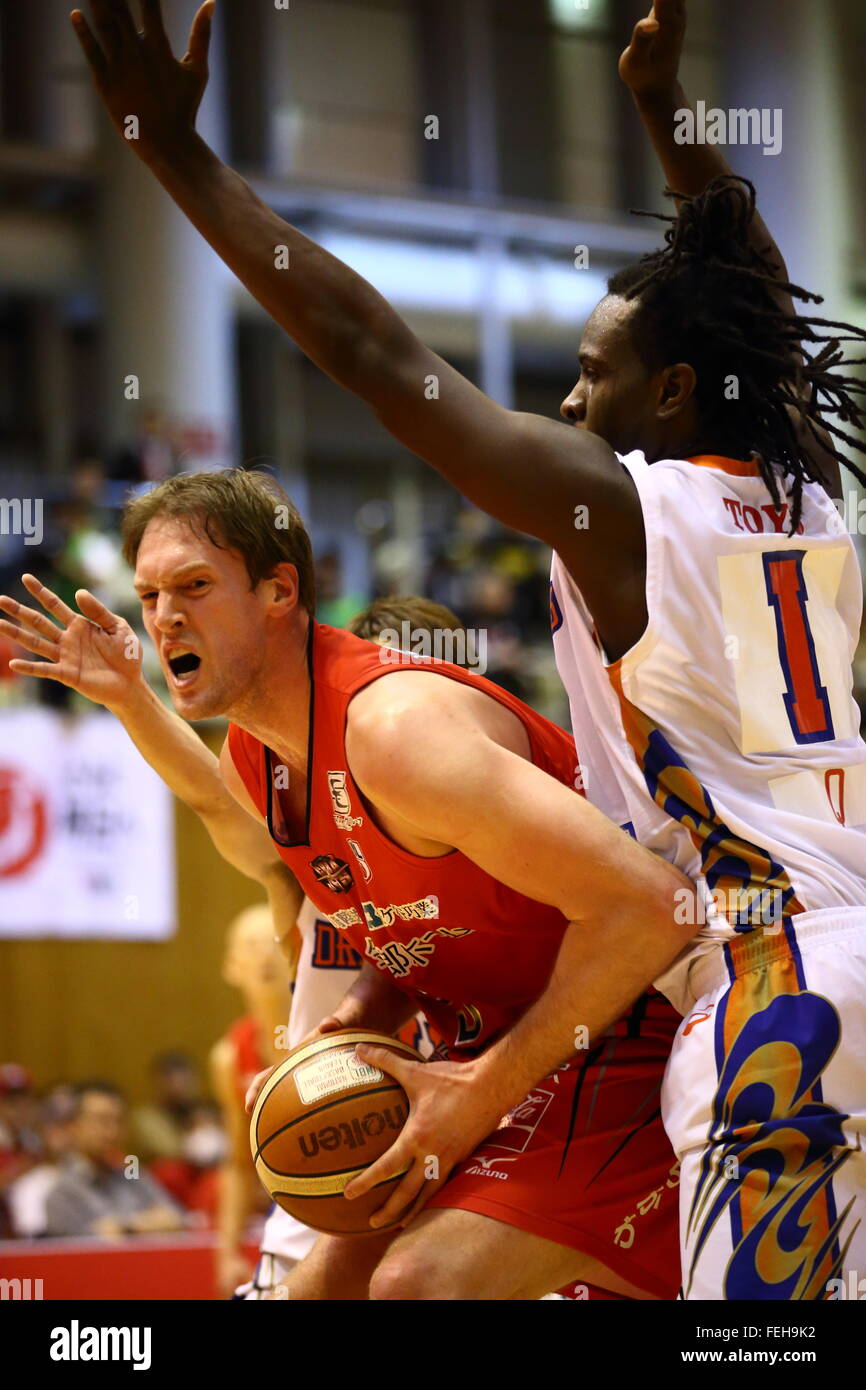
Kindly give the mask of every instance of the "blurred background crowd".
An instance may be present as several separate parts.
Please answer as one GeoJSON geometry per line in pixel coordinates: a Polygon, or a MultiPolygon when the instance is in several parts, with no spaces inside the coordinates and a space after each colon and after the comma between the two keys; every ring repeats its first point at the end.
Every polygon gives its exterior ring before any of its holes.
{"type": "Polygon", "coordinates": [[[187,1228],[214,1228],[218,1204],[218,1171],[228,1152],[218,1107],[204,1092],[197,1062],[184,1052],[164,1052],[154,1057],[151,1068],[152,1095],[146,1103],[131,1107],[121,1088],[101,1078],[56,1083],[39,1092],[28,1069],[14,1063],[0,1064],[0,1231],[4,1238],[117,1236],[175,1231],[187,1228]],[[133,1159],[139,1166],[133,1182],[123,1176],[124,1164],[133,1159]]]}
{"type": "MultiPolygon", "coordinates": [[[[342,625],[377,594],[422,593],[488,634],[488,675],[563,725],[568,713],[551,658],[545,548],[487,519],[392,440],[366,411],[303,359],[236,284],[102,119],[68,20],[69,0],[0,1],[0,502],[28,498],[41,504],[40,543],[31,544],[0,506],[0,591],[22,596],[18,575],[30,570],[69,603],[82,585],[142,630],[130,574],[120,557],[119,516],[127,494],[180,471],[242,464],[276,473],[308,522],[318,562],[319,620],[342,625]]],[[[554,416],[574,381],[580,330],[611,272],[658,244],[657,224],[628,216],[630,207],[662,210],[661,179],[615,66],[645,0],[292,0],[291,8],[220,0],[201,131],[271,205],[373,281],[426,341],[504,405],[554,416]]],[[[0,1236],[161,1231],[212,1223],[225,1138],[204,1078],[207,1053],[235,1007],[218,974],[223,927],[252,891],[214,857],[194,818],[177,809],[177,928],[169,941],[93,941],[32,940],[0,940],[0,1071],[0,1236]],[[148,1177],[141,1207],[130,1211],[118,1189],[97,1212],[75,1199],[80,1161],[112,1162],[133,1154],[148,1177]]],[[[709,105],[782,108],[784,148],[772,159],[749,147],[728,153],[736,172],[752,177],[795,282],[823,293],[826,318],[862,322],[866,313],[866,169],[860,149],[866,116],[866,12],[860,0],[691,0],[684,86],[709,105]]],[[[0,637],[0,714],[40,704],[80,718],[84,703],[51,682],[14,677],[12,644],[0,637]]],[[[168,30],[181,51],[196,0],[163,0],[168,30]]],[[[0,888],[11,815],[0,723],[0,888]]],[[[866,641],[856,659],[857,696],[866,715],[866,641]]],[[[145,673],[167,698],[148,644],[145,673]]],[[[866,546],[866,507],[850,509],[866,546]]],[[[200,731],[217,748],[221,728],[200,731]]]]}

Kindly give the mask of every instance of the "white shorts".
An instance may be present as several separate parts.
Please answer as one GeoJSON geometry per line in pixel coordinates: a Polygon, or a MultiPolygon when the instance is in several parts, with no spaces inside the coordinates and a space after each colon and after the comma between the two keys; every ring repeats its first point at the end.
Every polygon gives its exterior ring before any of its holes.
{"type": "Polygon", "coordinates": [[[866,1271],[866,908],[809,912],[777,928],[745,933],[695,962],[690,973],[691,1008],[677,1033],[662,1091],[663,1119],[680,1164],[681,1242],[684,1298],[700,1300],[817,1300],[849,1296],[851,1271],[866,1271]]]}
{"type": "Polygon", "coordinates": [[[288,1293],[285,1282],[297,1264],[309,1254],[320,1234],[304,1225],[275,1205],[268,1216],[263,1234],[259,1259],[251,1280],[235,1290],[234,1299],[248,1301],[285,1299],[288,1293]]]}

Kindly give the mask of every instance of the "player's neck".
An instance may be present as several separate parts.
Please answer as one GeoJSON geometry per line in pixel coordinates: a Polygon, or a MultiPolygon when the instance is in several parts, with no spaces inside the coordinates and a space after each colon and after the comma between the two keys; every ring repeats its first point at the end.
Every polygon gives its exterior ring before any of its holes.
{"type": "Polygon", "coordinates": [[[308,750],[311,685],[308,661],[308,642],[311,620],[305,616],[288,630],[274,631],[269,637],[264,659],[251,689],[226,713],[234,723],[296,766],[305,765],[308,750]]]}

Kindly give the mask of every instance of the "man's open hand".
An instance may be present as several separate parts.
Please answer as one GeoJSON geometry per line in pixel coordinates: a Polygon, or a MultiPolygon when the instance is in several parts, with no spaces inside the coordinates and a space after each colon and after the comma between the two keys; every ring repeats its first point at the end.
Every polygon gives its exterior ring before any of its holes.
{"type": "Polygon", "coordinates": [[[649,15],[635,26],[630,43],[621,56],[619,62],[619,75],[637,99],[647,99],[670,92],[677,82],[680,58],[686,27],[686,0],[655,0],[649,15]]]}
{"type": "Polygon", "coordinates": [[[174,57],[164,27],[159,0],[141,0],[143,30],[138,32],[127,0],[91,0],[92,27],[79,9],[71,13],[72,23],[93,75],[94,83],[116,128],[145,162],[172,151],[183,138],[193,133],[196,115],[208,80],[207,60],[214,0],[207,0],[198,10],[192,24],[186,53],[180,61],[174,57]]]}
{"type": "Polygon", "coordinates": [[[0,595],[0,610],[16,620],[16,624],[0,619],[0,632],[43,660],[29,661],[17,658],[10,662],[10,668],[19,674],[55,680],[115,712],[122,708],[124,701],[141,679],[141,643],[127,622],[109,610],[87,590],[78,590],[76,596],[81,612],[76,614],[53,592],[31,575],[21,576],[25,589],[46,609],[43,614],[5,595],[0,595]]]}

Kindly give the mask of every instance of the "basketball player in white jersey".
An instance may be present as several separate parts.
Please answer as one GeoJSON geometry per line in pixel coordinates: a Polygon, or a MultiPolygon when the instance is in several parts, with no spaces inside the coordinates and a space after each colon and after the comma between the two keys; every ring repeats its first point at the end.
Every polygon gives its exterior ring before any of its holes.
{"type": "Polygon", "coordinates": [[[487,512],[554,547],[553,621],[589,798],[690,874],[703,871],[707,921],[695,923],[695,949],[663,986],[688,1013],[669,1070],[665,1120],[683,1166],[683,1242],[686,1297],[821,1299],[841,1271],[866,1267],[866,1072],[862,1065],[866,1036],[866,748],[858,736],[850,673],[863,595],[854,551],[829,497],[838,496],[840,448],[863,423],[862,384],[846,375],[831,324],[794,314],[793,299],[816,299],[786,282],[782,259],[754,207],[752,186],[732,178],[716,147],[675,143],[675,112],[686,104],[676,76],[686,12],[683,0],[658,0],[620,62],[680,203],[661,253],[614,277],[586,327],[580,349],[581,377],[562,405],[563,422],[502,409],[423,344],[370,284],[268,209],[195,133],[195,116],[206,82],[212,3],[198,10],[184,61],[175,62],[150,3],[143,34],[134,39],[125,5],[94,7],[96,34],[77,11],[73,20],[105,106],[121,135],[129,111],[139,117],[139,139],[128,144],[249,290],[317,365],[367,404],[393,434],[487,512]],[[275,268],[274,245],[288,247],[292,272],[275,268]]]}

